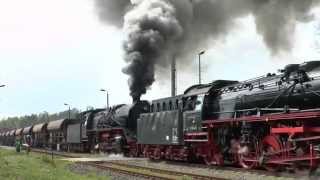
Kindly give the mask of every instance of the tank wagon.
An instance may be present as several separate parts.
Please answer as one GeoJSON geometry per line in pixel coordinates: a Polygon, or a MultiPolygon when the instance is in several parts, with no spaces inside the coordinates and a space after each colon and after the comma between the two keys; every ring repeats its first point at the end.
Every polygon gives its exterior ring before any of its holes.
{"type": "Polygon", "coordinates": [[[138,143],[144,156],[153,159],[161,159],[191,161],[202,161],[211,165],[223,165],[228,164],[237,165],[247,168],[263,167],[269,170],[278,170],[284,168],[313,168],[317,167],[320,157],[319,151],[320,143],[320,91],[320,61],[313,61],[308,63],[287,65],[279,74],[271,74],[242,82],[234,81],[219,80],[209,84],[202,85],[195,85],[189,88],[180,96],[161,99],[153,101],[151,111],[141,115],[138,121],[138,143]]]}

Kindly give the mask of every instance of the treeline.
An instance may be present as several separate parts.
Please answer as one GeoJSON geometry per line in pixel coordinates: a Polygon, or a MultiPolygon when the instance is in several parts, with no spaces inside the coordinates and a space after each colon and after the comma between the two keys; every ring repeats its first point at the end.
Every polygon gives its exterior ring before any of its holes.
{"type": "MultiPolygon", "coordinates": [[[[3,118],[0,122],[0,129],[7,129],[20,128],[30,126],[36,124],[57,120],[69,117],[69,111],[67,110],[68,111],[63,111],[58,113],[50,114],[47,112],[40,113],[38,114],[34,114],[18,117],[11,117],[4,119],[3,118]]],[[[79,110],[75,108],[70,111],[70,116],[72,118],[76,118],[78,115],[80,111],[79,110]]]]}

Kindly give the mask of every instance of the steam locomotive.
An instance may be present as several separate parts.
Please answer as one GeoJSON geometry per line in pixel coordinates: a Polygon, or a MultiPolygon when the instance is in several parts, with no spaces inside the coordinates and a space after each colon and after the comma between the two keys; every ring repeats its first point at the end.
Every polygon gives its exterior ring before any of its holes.
{"type": "Polygon", "coordinates": [[[83,123],[86,128],[86,133],[88,141],[88,150],[92,150],[97,149],[102,152],[113,153],[123,153],[127,154],[130,150],[129,145],[136,143],[136,139],[137,119],[141,113],[145,113],[149,111],[149,103],[146,101],[138,101],[131,105],[121,104],[122,105],[117,105],[111,108],[100,110],[93,110],[81,113],[81,118],[83,123]]]}
{"type": "Polygon", "coordinates": [[[273,171],[285,168],[316,168],[320,159],[320,103],[320,61],[312,61],[301,64],[289,64],[278,74],[269,74],[242,82],[225,80],[218,80],[208,84],[201,84],[190,87],[181,95],[154,100],[150,102],[137,100],[133,105],[117,105],[111,108],[90,110],[81,113],[78,118],[73,120],[67,119],[40,125],[35,125],[27,130],[14,130],[0,134],[0,143],[11,146],[15,136],[23,139],[27,132],[33,139],[32,145],[37,147],[48,146],[65,150],[90,151],[98,150],[105,152],[121,152],[128,156],[145,157],[152,159],[161,159],[194,162],[204,162],[209,165],[217,165],[222,166],[228,164],[249,168],[261,167],[273,171]]]}
{"type": "Polygon", "coordinates": [[[313,61],[300,64],[289,64],[278,75],[272,74],[241,82],[235,81],[220,80],[207,84],[194,85],[186,90],[183,95],[156,100],[151,103],[151,112],[142,114],[138,120],[137,138],[143,155],[152,159],[161,159],[191,161],[203,161],[208,164],[221,165],[230,164],[248,168],[262,167],[273,171],[285,168],[316,168],[319,162],[320,140],[320,111],[319,107],[320,103],[320,61],[313,61]]]}

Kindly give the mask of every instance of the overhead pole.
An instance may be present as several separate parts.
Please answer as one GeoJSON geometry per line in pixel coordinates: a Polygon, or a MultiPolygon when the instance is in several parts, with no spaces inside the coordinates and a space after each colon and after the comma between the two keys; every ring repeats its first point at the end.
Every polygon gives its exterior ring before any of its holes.
{"type": "Polygon", "coordinates": [[[198,63],[199,61],[198,65],[198,69],[199,77],[198,75],[199,79],[199,85],[201,85],[201,54],[202,56],[205,52],[206,51],[202,51],[198,53],[198,63]]]}
{"type": "Polygon", "coordinates": [[[109,107],[109,91],[105,89],[100,89],[101,92],[105,92],[107,96],[107,110],[109,107]]]}
{"type": "Polygon", "coordinates": [[[172,97],[176,96],[176,88],[177,90],[176,83],[176,58],[174,54],[172,58],[171,69],[171,95],[172,97]]]}
{"type": "Polygon", "coordinates": [[[65,106],[68,106],[68,118],[70,121],[71,115],[71,108],[69,104],[68,103],[64,103],[65,106]]]}

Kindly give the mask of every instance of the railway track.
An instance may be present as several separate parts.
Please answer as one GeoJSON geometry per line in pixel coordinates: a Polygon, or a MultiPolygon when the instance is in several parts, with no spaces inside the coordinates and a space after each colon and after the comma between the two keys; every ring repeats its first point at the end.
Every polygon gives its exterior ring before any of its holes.
{"type": "Polygon", "coordinates": [[[81,162],[81,164],[93,166],[100,169],[116,171],[116,172],[123,173],[128,175],[132,175],[138,177],[157,179],[172,180],[180,179],[189,178],[196,180],[228,180],[225,178],[215,177],[202,175],[198,174],[184,172],[180,172],[168,170],[154,168],[131,165],[123,163],[115,162],[81,162]]]}
{"type": "MultiPolygon", "coordinates": [[[[187,178],[195,179],[200,180],[228,180],[225,178],[215,177],[202,175],[198,174],[184,172],[180,172],[155,168],[132,165],[118,162],[110,161],[106,162],[96,161],[94,162],[79,162],[79,164],[92,166],[97,168],[99,169],[108,170],[116,172],[133,176],[138,177],[147,178],[158,179],[169,180],[173,180],[187,178]]],[[[32,152],[41,153],[45,153],[45,154],[58,156],[70,158],[80,158],[77,156],[75,156],[63,153],[59,153],[51,151],[42,150],[36,149],[32,149],[32,152]]]]}
{"type": "Polygon", "coordinates": [[[273,172],[260,169],[246,169],[238,167],[230,166],[225,166],[221,167],[217,166],[210,166],[203,164],[193,163],[189,163],[187,164],[183,162],[171,161],[167,163],[169,164],[179,166],[185,166],[187,165],[188,167],[197,168],[209,169],[214,171],[215,170],[222,170],[222,169],[227,171],[240,172],[253,174],[265,176],[281,177],[286,178],[294,178],[298,177],[293,173],[283,172],[273,172]]]}
{"type": "MultiPolygon", "coordinates": [[[[197,174],[188,172],[182,172],[160,168],[161,167],[148,167],[141,165],[135,165],[128,163],[123,162],[116,160],[117,161],[100,161],[82,162],[78,162],[78,164],[94,167],[99,169],[111,171],[136,177],[151,179],[162,179],[166,180],[181,179],[186,179],[191,178],[189,179],[210,180],[221,180],[234,179],[227,176],[217,176],[213,175],[213,176],[197,174]]],[[[280,178],[279,175],[274,174],[269,172],[266,172],[258,170],[246,170],[237,168],[228,167],[224,168],[220,168],[216,169],[216,170],[220,171],[225,170],[225,173],[229,173],[231,172],[239,174],[239,179],[242,173],[244,174],[246,173],[255,174],[258,179],[262,179],[274,177],[275,179],[280,178]]],[[[79,158],[79,156],[74,155],[70,155],[70,154],[44,150],[36,149],[32,149],[32,152],[40,153],[44,153],[50,155],[59,156],[69,158],[79,158]]],[[[207,166],[203,166],[198,164],[190,164],[191,167],[204,167],[208,168],[207,166]]],[[[285,179],[287,178],[291,179],[293,176],[288,175],[287,177],[280,176],[285,179]]],[[[176,165],[180,165],[184,166],[187,164],[176,163],[176,165]]],[[[215,169],[211,169],[214,171],[215,169]]]]}

